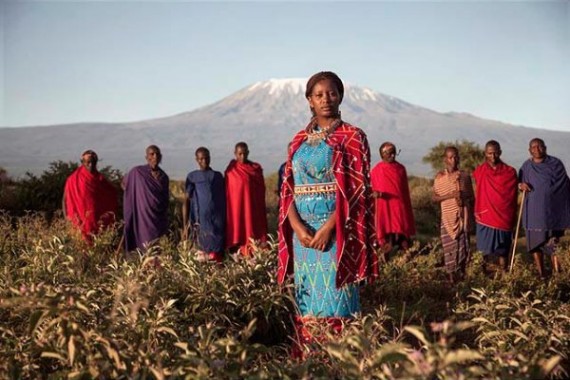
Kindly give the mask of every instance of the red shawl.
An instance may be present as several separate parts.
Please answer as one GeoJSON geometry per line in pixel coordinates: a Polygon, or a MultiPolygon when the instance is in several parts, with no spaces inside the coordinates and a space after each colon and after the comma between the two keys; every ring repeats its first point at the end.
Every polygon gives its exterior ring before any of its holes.
{"type": "Polygon", "coordinates": [[[516,218],[517,198],[517,175],[515,169],[501,162],[496,165],[496,169],[494,169],[487,163],[480,164],[473,173],[476,183],[475,216],[477,223],[490,227],[506,231],[511,231],[514,226],[516,218]]]}
{"type": "Polygon", "coordinates": [[[406,170],[404,166],[397,162],[389,163],[382,161],[371,170],[371,177],[372,189],[382,193],[382,198],[377,198],[375,204],[375,219],[376,233],[378,240],[381,244],[385,244],[387,234],[401,234],[409,238],[416,233],[406,170]]]}
{"type": "Polygon", "coordinates": [[[226,246],[229,247],[248,244],[250,237],[265,242],[267,238],[267,225],[265,199],[265,186],[262,168],[259,164],[254,162],[242,163],[232,160],[229,164],[225,172],[226,196],[227,203],[226,212],[227,217],[226,234],[226,246]]]}
{"type": "Polygon", "coordinates": [[[92,234],[96,234],[99,230],[99,224],[105,227],[114,222],[118,206],[117,197],[117,191],[109,181],[99,172],[93,173],[89,172],[85,167],[81,166],[70,175],[66,182],[64,190],[64,199],[67,218],[76,226],[81,230],[84,240],[90,243],[92,234]]]}
{"type": "MultiPolygon", "coordinates": [[[[378,276],[378,266],[377,257],[373,249],[375,238],[373,220],[369,207],[371,203],[369,183],[370,153],[366,135],[358,128],[343,122],[327,139],[326,143],[333,148],[333,169],[337,186],[336,199],[336,215],[337,269],[336,286],[339,287],[365,279],[372,280],[378,276]]],[[[290,207],[293,202],[294,184],[291,161],[294,154],[307,137],[307,130],[301,130],[292,140],[286,165],[281,193],[278,233],[279,242],[278,275],[278,282],[282,283],[286,276],[293,274],[293,253],[292,240],[293,232],[287,216],[290,207]]]]}

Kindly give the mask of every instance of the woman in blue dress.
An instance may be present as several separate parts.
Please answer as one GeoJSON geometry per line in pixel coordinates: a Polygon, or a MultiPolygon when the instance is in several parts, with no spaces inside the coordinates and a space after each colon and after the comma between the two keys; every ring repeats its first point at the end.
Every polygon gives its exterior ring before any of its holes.
{"type": "Polygon", "coordinates": [[[297,337],[300,342],[311,340],[311,335],[306,327],[309,321],[325,322],[338,331],[346,318],[351,318],[360,311],[358,282],[377,277],[377,258],[372,246],[375,240],[371,208],[369,177],[370,154],[366,136],[360,129],[344,122],[340,118],[339,108],[344,92],[342,81],[333,72],[320,72],[310,78],[307,84],[306,95],[313,117],[308,126],[297,134],[291,143],[281,191],[282,200],[280,210],[279,237],[279,281],[283,282],[288,275],[293,279],[298,310],[297,323],[297,337]]]}

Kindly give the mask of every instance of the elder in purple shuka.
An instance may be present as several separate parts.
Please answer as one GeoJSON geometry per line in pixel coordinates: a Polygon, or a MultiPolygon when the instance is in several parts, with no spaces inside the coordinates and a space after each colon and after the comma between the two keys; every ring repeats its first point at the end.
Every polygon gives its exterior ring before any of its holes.
{"type": "Polygon", "coordinates": [[[142,249],[167,233],[168,229],[169,183],[169,176],[159,167],[162,157],[160,149],[155,145],[150,145],[146,150],[147,165],[137,166],[130,170],[123,180],[124,196],[124,213],[125,225],[124,229],[125,245],[127,252],[137,249],[142,249]]]}

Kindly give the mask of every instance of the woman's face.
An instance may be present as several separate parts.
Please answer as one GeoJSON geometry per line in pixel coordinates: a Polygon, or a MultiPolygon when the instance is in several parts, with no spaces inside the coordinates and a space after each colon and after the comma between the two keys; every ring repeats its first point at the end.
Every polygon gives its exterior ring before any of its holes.
{"type": "Polygon", "coordinates": [[[341,101],[339,92],[334,82],[328,79],[325,79],[318,82],[313,88],[311,94],[308,99],[309,105],[317,117],[322,118],[334,118],[338,117],[339,106],[341,101]]]}

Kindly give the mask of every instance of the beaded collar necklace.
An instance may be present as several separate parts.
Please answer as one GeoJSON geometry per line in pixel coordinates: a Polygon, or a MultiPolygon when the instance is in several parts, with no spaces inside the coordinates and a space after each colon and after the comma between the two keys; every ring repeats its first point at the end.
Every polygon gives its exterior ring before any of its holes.
{"type": "Polygon", "coordinates": [[[313,118],[309,124],[306,128],[307,138],[307,143],[312,146],[317,145],[322,141],[327,139],[329,135],[333,133],[336,129],[342,122],[340,118],[333,121],[329,126],[325,127],[320,127],[317,123],[316,118],[313,118]]]}

